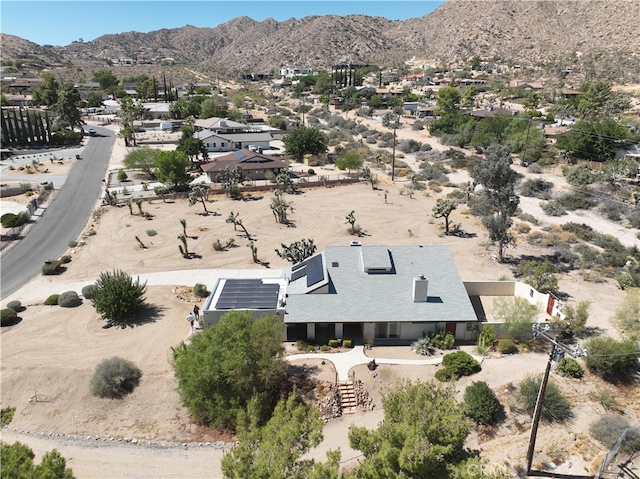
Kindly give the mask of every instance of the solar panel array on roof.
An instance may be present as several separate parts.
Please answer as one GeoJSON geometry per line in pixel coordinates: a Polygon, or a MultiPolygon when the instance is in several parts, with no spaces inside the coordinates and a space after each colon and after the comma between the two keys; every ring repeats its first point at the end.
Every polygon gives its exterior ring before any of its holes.
{"type": "Polygon", "coordinates": [[[245,158],[247,155],[241,151],[238,150],[233,152],[234,156],[235,156],[239,159],[245,158]]]}
{"type": "Polygon", "coordinates": [[[316,284],[324,279],[324,271],[323,267],[322,256],[318,254],[306,260],[307,284],[307,288],[315,284],[316,284]]]}
{"type": "Polygon", "coordinates": [[[306,275],[307,271],[306,270],[306,265],[293,271],[292,270],[291,281],[295,281],[306,275]]]}
{"type": "Polygon", "coordinates": [[[216,309],[228,310],[237,309],[275,309],[277,308],[280,285],[276,283],[264,283],[259,279],[227,279],[224,285],[216,304],[216,309]]]}

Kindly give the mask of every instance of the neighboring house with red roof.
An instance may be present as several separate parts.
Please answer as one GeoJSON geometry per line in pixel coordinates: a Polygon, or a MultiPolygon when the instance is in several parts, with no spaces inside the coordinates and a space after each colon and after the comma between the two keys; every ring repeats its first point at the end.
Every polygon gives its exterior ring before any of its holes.
{"type": "Polygon", "coordinates": [[[244,148],[216,158],[211,161],[201,164],[201,168],[209,178],[211,182],[216,182],[218,175],[227,169],[234,170],[239,166],[242,170],[245,177],[253,180],[266,179],[267,172],[271,172],[276,175],[282,171],[289,169],[289,165],[285,162],[276,157],[264,154],[258,151],[253,151],[244,148]]]}

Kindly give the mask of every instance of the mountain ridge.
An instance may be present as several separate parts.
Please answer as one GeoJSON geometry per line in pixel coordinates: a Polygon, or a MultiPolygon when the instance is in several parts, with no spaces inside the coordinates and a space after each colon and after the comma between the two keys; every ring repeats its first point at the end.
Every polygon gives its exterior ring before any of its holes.
{"type": "Polygon", "coordinates": [[[622,69],[621,73],[640,77],[640,37],[637,33],[637,21],[640,17],[640,2],[632,0],[448,0],[430,14],[405,20],[389,20],[382,17],[359,14],[345,15],[315,15],[279,22],[270,17],[260,22],[243,15],[215,27],[197,27],[190,25],[178,28],[156,30],[148,33],[130,32],[103,35],[89,42],[75,42],[64,47],[42,46],[18,37],[2,34],[3,59],[35,59],[47,63],[64,63],[79,67],[105,67],[112,59],[127,58],[145,62],[160,62],[169,59],[176,64],[227,74],[273,72],[284,66],[308,66],[314,68],[325,68],[338,63],[360,63],[381,66],[399,66],[410,58],[421,58],[445,65],[468,65],[469,59],[476,55],[486,61],[537,67],[554,62],[566,67],[573,63],[594,69],[594,73],[612,74],[612,68],[622,69]]]}

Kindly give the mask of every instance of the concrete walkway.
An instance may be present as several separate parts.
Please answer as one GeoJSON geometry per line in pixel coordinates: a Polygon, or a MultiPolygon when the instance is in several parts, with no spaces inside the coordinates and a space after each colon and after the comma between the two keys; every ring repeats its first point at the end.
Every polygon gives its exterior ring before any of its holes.
{"type": "MultiPolygon", "coordinates": [[[[354,366],[366,364],[375,359],[376,364],[417,365],[435,365],[441,363],[443,356],[434,356],[422,359],[400,359],[372,358],[365,355],[363,345],[353,347],[350,351],[338,353],[314,353],[296,354],[284,357],[288,361],[294,361],[308,359],[319,359],[332,362],[336,370],[339,382],[349,380],[349,372],[354,366]]],[[[482,362],[482,357],[473,356],[478,362],[482,362]]]]}

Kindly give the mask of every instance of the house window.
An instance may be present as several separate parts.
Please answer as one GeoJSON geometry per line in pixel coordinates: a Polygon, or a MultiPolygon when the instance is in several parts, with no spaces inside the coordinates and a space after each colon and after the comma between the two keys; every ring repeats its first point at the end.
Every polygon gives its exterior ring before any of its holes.
{"type": "Polygon", "coordinates": [[[389,323],[389,338],[399,338],[399,332],[400,330],[399,323],[395,322],[391,322],[393,323],[389,323]]]}
{"type": "Polygon", "coordinates": [[[224,148],[225,147],[225,143],[223,142],[221,142],[221,147],[224,148]]]}
{"type": "Polygon", "coordinates": [[[215,148],[216,147],[216,143],[215,142],[211,145],[215,148]]]}
{"type": "Polygon", "coordinates": [[[375,330],[375,337],[378,338],[386,338],[387,336],[387,323],[382,322],[380,323],[376,323],[375,330]]]}

